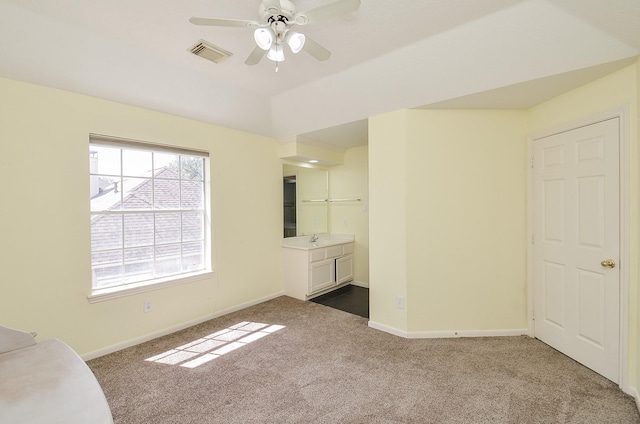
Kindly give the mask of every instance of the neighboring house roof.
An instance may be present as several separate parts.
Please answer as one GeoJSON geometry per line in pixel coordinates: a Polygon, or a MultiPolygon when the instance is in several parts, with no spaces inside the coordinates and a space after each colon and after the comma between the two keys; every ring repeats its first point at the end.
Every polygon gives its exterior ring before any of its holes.
{"type": "Polygon", "coordinates": [[[121,219],[119,215],[91,214],[92,251],[119,248],[122,244],[122,236],[126,247],[147,246],[153,244],[155,238],[156,243],[180,243],[182,227],[182,240],[202,240],[202,213],[197,211],[185,214],[173,213],[164,214],[155,218],[163,221],[162,225],[157,226],[155,236],[153,232],[154,225],[154,217],[151,211],[180,209],[182,200],[182,209],[201,209],[203,201],[203,181],[180,180],[177,172],[168,167],[163,167],[155,172],[153,180],[150,176],[138,178],[124,178],[121,185],[113,183],[91,199],[91,212],[127,210],[141,212],[137,214],[126,215],[124,230],[121,230],[121,219]],[[182,193],[179,192],[182,183],[182,193]]]}

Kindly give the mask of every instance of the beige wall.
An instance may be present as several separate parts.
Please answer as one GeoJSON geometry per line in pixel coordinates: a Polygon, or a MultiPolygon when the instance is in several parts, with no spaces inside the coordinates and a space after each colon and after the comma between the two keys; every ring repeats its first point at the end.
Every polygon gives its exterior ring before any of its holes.
{"type": "Polygon", "coordinates": [[[515,330],[526,328],[526,113],[521,111],[495,111],[407,110],[370,118],[371,274],[371,321],[405,332],[441,332],[515,330]],[[395,307],[396,296],[406,296],[406,321],[402,327],[395,327],[404,311],[395,307]]]}
{"type": "Polygon", "coordinates": [[[522,111],[411,110],[409,114],[407,149],[407,303],[409,331],[471,331],[517,330],[526,328],[526,147],[525,143],[526,113],[522,111]]]}
{"type": "Polygon", "coordinates": [[[640,87],[640,62],[532,108],[529,112],[531,133],[583,120],[592,116],[620,107],[628,107],[629,112],[628,133],[629,147],[627,167],[629,178],[624,182],[629,188],[629,234],[625,234],[629,243],[629,295],[627,301],[629,316],[628,341],[628,385],[637,388],[640,381],[640,350],[638,345],[640,329],[638,310],[640,291],[638,286],[639,270],[639,241],[640,237],[639,214],[640,185],[639,178],[640,165],[638,124],[640,120],[639,112],[640,87]]]}
{"type": "Polygon", "coordinates": [[[0,140],[2,144],[0,204],[1,263],[0,270],[0,324],[40,333],[39,339],[58,338],[68,343],[81,354],[87,356],[214,315],[221,311],[281,293],[282,279],[279,244],[282,226],[282,170],[275,140],[151,111],[66,92],[0,78],[0,140]],[[214,277],[202,281],[94,304],[86,301],[91,287],[89,214],[88,137],[90,132],[207,150],[211,156],[212,209],[214,224],[214,277]],[[143,313],[144,299],[153,300],[153,312],[143,313]]]}
{"type": "Polygon", "coordinates": [[[407,192],[406,149],[408,131],[407,126],[409,111],[402,110],[369,118],[369,252],[370,322],[382,325],[388,330],[396,330],[407,331],[407,309],[399,309],[395,307],[395,298],[407,296],[407,228],[406,216],[407,192]]]}
{"type": "Polygon", "coordinates": [[[361,202],[338,202],[329,204],[329,214],[330,232],[354,234],[355,238],[354,267],[354,281],[368,287],[369,279],[369,252],[368,187],[368,146],[361,146],[345,150],[344,156],[344,165],[329,167],[329,185],[330,199],[345,199],[360,198],[361,202]]]}

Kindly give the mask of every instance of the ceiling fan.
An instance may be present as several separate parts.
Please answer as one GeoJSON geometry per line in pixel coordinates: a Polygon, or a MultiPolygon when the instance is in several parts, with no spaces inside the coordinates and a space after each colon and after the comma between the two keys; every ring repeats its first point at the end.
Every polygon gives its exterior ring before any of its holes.
{"type": "Polygon", "coordinates": [[[303,50],[318,60],[323,61],[329,59],[331,52],[313,40],[303,34],[293,30],[294,25],[302,26],[335,16],[346,14],[357,10],[360,5],[360,0],[337,0],[303,12],[297,12],[294,4],[289,0],[262,0],[258,12],[260,17],[259,21],[250,20],[191,17],[190,22],[195,25],[233,27],[245,27],[254,29],[254,38],[257,45],[246,60],[245,65],[257,65],[265,55],[271,60],[275,61],[277,70],[277,63],[285,60],[283,47],[286,43],[294,54],[303,50]]]}

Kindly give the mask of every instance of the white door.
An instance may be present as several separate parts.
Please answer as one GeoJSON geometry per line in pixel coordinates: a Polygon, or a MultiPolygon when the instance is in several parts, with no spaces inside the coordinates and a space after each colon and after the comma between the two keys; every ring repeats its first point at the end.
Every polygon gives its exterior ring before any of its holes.
{"type": "Polygon", "coordinates": [[[620,273],[618,264],[620,248],[619,141],[619,119],[613,118],[608,120],[533,141],[533,208],[534,218],[533,253],[534,303],[534,334],[539,339],[613,381],[619,382],[620,273]]]}

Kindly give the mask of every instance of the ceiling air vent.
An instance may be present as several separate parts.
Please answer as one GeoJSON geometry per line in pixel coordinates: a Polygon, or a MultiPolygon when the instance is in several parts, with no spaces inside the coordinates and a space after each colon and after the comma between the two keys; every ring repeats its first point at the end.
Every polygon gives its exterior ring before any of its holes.
{"type": "Polygon", "coordinates": [[[196,55],[211,61],[215,63],[219,63],[223,61],[233,54],[219,47],[207,42],[203,40],[201,40],[188,50],[196,55]]]}

